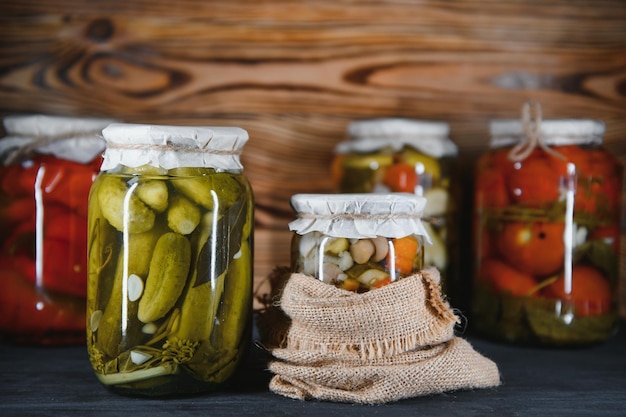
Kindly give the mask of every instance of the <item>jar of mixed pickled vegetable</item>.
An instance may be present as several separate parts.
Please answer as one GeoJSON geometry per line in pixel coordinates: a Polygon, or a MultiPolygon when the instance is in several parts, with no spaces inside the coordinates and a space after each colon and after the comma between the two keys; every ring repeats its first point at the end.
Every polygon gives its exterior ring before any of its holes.
{"type": "Polygon", "coordinates": [[[102,131],[107,145],[101,172],[93,184],[89,202],[89,279],[87,313],[87,339],[90,361],[97,377],[105,386],[116,392],[148,396],[188,394],[213,390],[229,381],[242,361],[249,343],[251,326],[252,278],[253,196],[238,155],[249,138],[245,130],[233,127],[184,127],[126,124],[112,124],[102,131]]]}
{"type": "MultiPolygon", "coordinates": [[[[449,139],[449,127],[447,123],[396,118],[383,118],[351,122],[347,129],[350,139],[337,145],[333,165],[333,179],[335,187],[340,193],[378,193],[405,192],[425,197],[427,201],[422,216],[423,223],[431,239],[432,243],[424,253],[424,265],[437,267],[441,271],[444,291],[450,295],[454,290],[453,268],[458,262],[458,235],[455,223],[456,197],[453,178],[454,163],[457,153],[457,146],[449,139]]],[[[459,297],[454,296],[457,302],[459,297]]]]}
{"type": "Polygon", "coordinates": [[[604,341],[614,333],[618,320],[616,304],[620,229],[620,199],[622,168],[617,160],[602,147],[604,123],[592,120],[539,120],[525,116],[525,120],[496,120],[491,123],[491,149],[477,161],[475,200],[475,241],[477,268],[475,273],[471,323],[481,332],[498,339],[516,343],[560,346],[579,345],[604,341]]]}
{"type": "Polygon", "coordinates": [[[294,233],[292,241],[291,268],[293,272],[305,274],[337,287],[356,292],[365,292],[391,283],[420,271],[423,267],[424,243],[431,241],[421,221],[421,214],[426,202],[424,198],[410,194],[393,193],[389,194],[299,194],[292,197],[291,204],[299,217],[288,225],[294,233]]]}
{"type": "Polygon", "coordinates": [[[3,339],[18,343],[41,344],[66,344],[85,343],[85,301],[87,285],[87,213],[88,193],[100,166],[104,142],[101,138],[101,131],[111,120],[38,115],[8,116],[4,121],[6,136],[0,142],[0,153],[2,160],[0,167],[0,330],[3,339]]]}

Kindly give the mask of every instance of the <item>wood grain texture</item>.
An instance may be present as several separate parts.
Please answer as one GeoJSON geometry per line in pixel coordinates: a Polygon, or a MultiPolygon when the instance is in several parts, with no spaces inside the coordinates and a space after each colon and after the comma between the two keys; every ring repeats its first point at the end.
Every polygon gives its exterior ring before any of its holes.
{"type": "MultiPolygon", "coordinates": [[[[186,0],[174,2],[141,0],[79,1],[10,0],[0,3],[0,114],[39,113],[116,117],[129,122],[204,125],[235,125],[248,129],[251,139],[242,158],[256,195],[258,240],[257,279],[289,257],[283,252],[286,224],[293,217],[288,198],[298,192],[332,192],[329,170],[335,144],[345,138],[345,127],[353,119],[392,116],[448,121],[451,126],[453,140],[459,145],[465,190],[472,189],[471,169],[477,156],[487,148],[487,124],[491,118],[518,117],[522,103],[531,98],[541,102],[545,118],[585,117],[602,119],[607,123],[606,147],[626,163],[626,3],[620,0],[480,1],[358,1],[233,0],[228,2],[186,0]],[[283,244],[271,248],[273,232],[283,244]]],[[[626,307],[626,262],[622,262],[622,299],[626,307]]],[[[462,231],[467,247],[471,241],[466,212],[462,231]]],[[[470,192],[465,192],[464,207],[471,207],[470,192]]],[[[465,263],[472,261],[467,250],[465,263]]]]}

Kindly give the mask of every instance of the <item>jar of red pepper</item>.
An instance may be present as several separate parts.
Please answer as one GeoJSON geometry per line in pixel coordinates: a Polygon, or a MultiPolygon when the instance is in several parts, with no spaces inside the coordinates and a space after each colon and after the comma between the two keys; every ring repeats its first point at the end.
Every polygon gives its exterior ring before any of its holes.
{"type": "Polygon", "coordinates": [[[475,234],[476,264],[471,323],[484,334],[506,341],[524,344],[565,346],[580,345],[604,341],[614,333],[618,319],[616,300],[619,267],[620,201],[622,166],[601,146],[605,127],[601,121],[581,119],[541,120],[541,108],[535,102],[524,105],[522,120],[496,120],[491,123],[491,149],[477,161],[475,200],[475,234]]]}
{"type": "Polygon", "coordinates": [[[99,169],[104,142],[99,136],[102,130],[112,120],[39,115],[9,116],[3,120],[6,135],[0,142],[0,230],[0,335],[7,341],[32,344],[68,344],[85,342],[85,316],[87,269],[87,212],[88,196],[93,180],[99,169]]]}

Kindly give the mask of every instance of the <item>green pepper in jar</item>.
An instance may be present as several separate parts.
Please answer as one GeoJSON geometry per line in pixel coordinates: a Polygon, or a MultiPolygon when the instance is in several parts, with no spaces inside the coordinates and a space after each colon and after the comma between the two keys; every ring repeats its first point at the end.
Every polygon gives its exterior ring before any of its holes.
{"type": "Polygon", "coordinates": [[[387,168],[393,164],[393,156],[387,153],[373,153],[368,154],[342,155],[336,158],[333,169],[334,181],[337,185],[338,189],[353,193],[370,192],[374,191],[376,185],[380,183],[383,175],[387,168]]]}

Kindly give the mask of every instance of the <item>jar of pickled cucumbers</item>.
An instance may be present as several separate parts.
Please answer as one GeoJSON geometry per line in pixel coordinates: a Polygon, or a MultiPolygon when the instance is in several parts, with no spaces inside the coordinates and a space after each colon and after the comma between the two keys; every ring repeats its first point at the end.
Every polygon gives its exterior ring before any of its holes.
{"type": "Polygon", "coordinates": [[[425,198],[405,193],[383,194],[297,194],[292,197],[291,203],[298,217],[288,225],[294,233],[291,248],[291,268],[293,272],[301,273],[346,290],[357,292],[365,292],[391,283],[420,271],[423,267],[424,243],[430,243],[429,236],[421,221],[421,214],[426,203],[425,198]]]}
{"type": "Polygon", "coordinates": [[[63,344],[85,343],[85,303],[87,287],[87,207],[89,190],[99,170],[104,143],[100,131],[113,120],[42,115],[17,115],[4,118],[5,137],[0,142],[0,303],[0,334],[3,340],[18,343],[56,345],[63,344]]]}
{"type": "Polygon", "coordinates": [[[91,364],[99,381],[114,392],[145,396],[178,395],[210,391],[228,383],[241,363],[250,340],[252,295],[253,196],[238,156],[249,137],[245,130],[233,127],[187,127],[129,124],[112,124],[102,131],[107,144],[101,171],[92,187],[89,203],[89,279],[87,313],[87,343],[91,364]]]}
{"type": "Polygon", "coordinates": [[[617,160],[602,147],[604,123],[594,120],[541,120],[540,116],[528,116],[533,109],[525,106],[523,120],[496,120],[491,123],[491,149],[477,161],[475,199],[475,233],[476,265],[471,323],[482,333],[500,340],[523,344],[564,346],[581,345],[604,341],[614,333],[618,320],[616,301],[617,294],[620,223],[620,199],[622,168],[617,160]]]}
{"type": "Polygon", "coordinates": [[[335,189],[341,193],[378,193],[405,192],[425,197],[427,201],[422,214],[422,221],[432,243],[424,253],[424,265],[437,267],[441,273],[444,292],[459,303],[464,294],[455,294],[454,290],[461,287],[455,282],[453,267],[458,264],[458,227],[455,216],[458,191],[454,187],[454,164],[458,149],[449,137],[448,123],[397,118],[382,118],[351,122],[348,127],[349,140],[336,145],[332,171],[335,189]]]}

